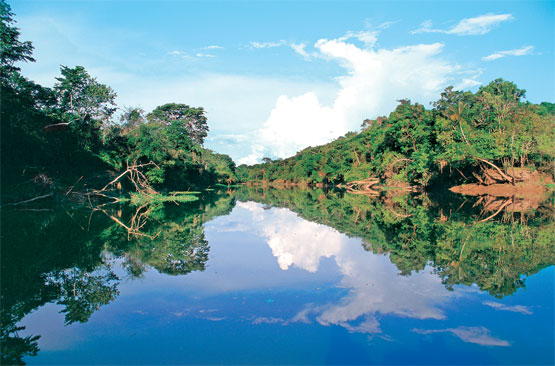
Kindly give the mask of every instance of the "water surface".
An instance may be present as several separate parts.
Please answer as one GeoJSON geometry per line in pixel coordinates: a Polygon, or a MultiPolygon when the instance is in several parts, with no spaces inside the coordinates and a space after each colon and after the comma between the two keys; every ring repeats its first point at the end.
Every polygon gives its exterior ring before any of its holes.
{"type": "Polygon", "coordinates": [[[47,211],[6,211],[2,218],[2,295],[3,347],[29,364],[441,364],[552,364],[554,360],[554,275],[553,218],[539,208],[533,213],[508,212],[480,224],[471,204],[459,208],[459,201],[440,206],[425,198],[389,197],[380,200],[318,191],[246,190],[204,196],[200,203],[141,209],[146,220],[139,231],[129,232],[112,219],[130,223],[137,208],[123,207],[97,212],[81,208],[52,207],[47,211]],[[39,348],[36,356],[24,355],[35,347],[39,348]]]}

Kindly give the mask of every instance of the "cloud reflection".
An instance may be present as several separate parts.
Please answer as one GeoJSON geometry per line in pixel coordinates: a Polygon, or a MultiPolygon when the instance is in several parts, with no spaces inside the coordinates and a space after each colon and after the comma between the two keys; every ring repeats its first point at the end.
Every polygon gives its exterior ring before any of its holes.
{"type": "Polygon", "coordinates": [[[253,213],[253,221],[257,222],[259,233],[265,237],[282,270],[286,270],[293,266],[312,272],[317,272],[321,258],[333,258],[343,277],[338,286],[349,289],[349,294],[336,303],[330,303],[322,306],[308,305],[291,319],[291,322],[310,322],[311,318],[323,325],[339,325],[350,331],[373,334],[381,333],[378,314],[393,314],[398,316],[422,319],[444,319],[445,315],[440,306],[456,294],[446,290],[439,277],[432,274],[430,268],[410,276],[400,276],[397,268],[390,262],[388,257],[367,252],[362,247],[359,240],[351,239],[331,228],[304,220],[289,210],[276,208],[266,212],[261,206],[252,202],[238,204],[253,213]]]}
{"type": "Polygon", "coordinates": [[[520,313],[528,315],[532,315],[533,313],[529,308],[529,307],[521,305],[515,305],[511,306],[502,304],[497,302],[489,301],[487,301],[483,303],[485,305],[493,308],[499,310],[514,312],[520,313]]]}
{"type": "Polygon", "coordinates": [[[453,328],[429,330],[419,329],[413,329],[412,331],[419,334],[424,334],[424,335],[436,333],[445,333],[443,332],[451,333],[459,338],[464,342],[478,344],[484,346],[501,346],[506,347],[511,345],[508,341],[496,338],[491,336],[490,332],[487,328],[483,327],[464,327],[460,326],[462,327],[453,328]]]}

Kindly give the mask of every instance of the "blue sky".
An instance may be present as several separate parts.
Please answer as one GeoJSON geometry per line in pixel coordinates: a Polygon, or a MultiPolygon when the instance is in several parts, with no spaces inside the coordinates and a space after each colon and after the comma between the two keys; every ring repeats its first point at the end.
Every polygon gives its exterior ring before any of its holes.
{"type": "Polygon", "coordinates": [[[158,105],[173,102],[205,107],[211,129],[205,146],[230,155],[237,163],[254,163],[264,156],[287,157],[307,146],[320,144],[359,128],[362,120],[389,113],[400,98],[408,98],[428,106],[447,85],[475,91],[479,86],[499,77],[512,81],[527,91],[527,99],[532,102],[555,101],[555,1],[524,1],[496,2],[338,1],[224,1],[9,1],[24,39],[34,42],[36,63],[23,65],[24,75],[44,85],[52,85],[61,65],[82,65],[100,81],[113,87],[118,94],[118,106],[140,106],[148,112],[158,105]]]}

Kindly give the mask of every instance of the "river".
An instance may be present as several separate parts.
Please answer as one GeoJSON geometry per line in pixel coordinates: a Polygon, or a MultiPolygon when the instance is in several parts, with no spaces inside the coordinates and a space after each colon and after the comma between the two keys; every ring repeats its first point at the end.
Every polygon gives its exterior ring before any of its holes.
{"type": "Polygon", "coordinates": [[[4,362],[35,364],[554,364],[554,267],[555,259],[553,199],[525,212],[506,209],[493,217],[476,198],[451,195],[439,197],[391,194],[378,198],[313,190],[282,190],[258,188],[208,192],[199,202],[152,207],[106,206],[91,208],[61,202],[2,212],[2,350],[4,362]]]}

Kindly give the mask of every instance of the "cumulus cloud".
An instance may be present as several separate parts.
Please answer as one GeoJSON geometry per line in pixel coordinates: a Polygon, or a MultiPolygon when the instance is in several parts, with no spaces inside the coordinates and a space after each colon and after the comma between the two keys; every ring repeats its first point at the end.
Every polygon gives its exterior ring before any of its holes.
{"type": "Polygon", "coordinates": [[[463,342],[472,343],[484,346],[501,346],[506,347],[511,345],[508,341],[497,338],[490,335],[490,331],[484,327],[462,327],[453,328],[429,330],[419,329],[413,329],[412,331],[419,334],[448,333],[450,333],[460,338],[463,342]]]}
{"type": "MultiPolygon", "coordinates": [[[[337,39],[322,39],[315,43],[315,55],[338,63],[345,69],[345,75],[337,79],[338,89],[333,102],[329,105],[322,104],[315,92],[311,91],[295,96],[284,95],[280,96],[262,128],[258,130],[256,141],[249,156],[239,161],[245,163],[259,160],[264,155],[285,158],[308,146],[323,144],[348,132],[357,129],[363,120],[388,113],[394,109],[399,99],[407,98],[423,104],[435,99],[447,84],[458,77],[457,73],[460,67],[449,63],[440,56],[444,44],[439,43],[411,45],[392,49],[376,49],[377,32],[351,32],[337,39]],[[360,47],[349,41],[354,38],[364,43],[360,47]]],[[[304,47],[299,47],[297,53],[308,54],[304,47]]]]}
{"type": "Polygon", "coordinates": [[[461,35],[483,35],[489,32],[496,26],[503,22],[513,19],[512,14],[487,14],[471,18],[467,18],[463,19],[458,23],[449,29],[445,30],[432,28],[432,22],[428,20],[423,22],[419,28],[411,32],[412,34],[423,33],[439,33],[461,35]]]}
{"type": "Polygon", "coordinates": [[[353,325],[345,322],[339,324],[352,333],[361,333],[376,334],[382,332],[379,321],[377,320],[375,316],[368,314],[362,322],[356,325],[353,325]]]}
{"type": "Polygon", "coordinates": [[[529,307],[521,305],[516,305],[510,306],[495,302],[491,301],[489,301],[482,303],[485,305],[494,308],[498,310],[514,312],[516,312],[528,315],[532,315],[533,313],[529,308],[529,307]]]}
{"type": "Polygon", "coordinates": [[[531,54],[532,49],[533,51],[533,46],[527,46],[517,49],[501,51],[491,54],[482,58],[482,60],[487,61],[491,61],[508,56],[522,56],[531,54]]]}

